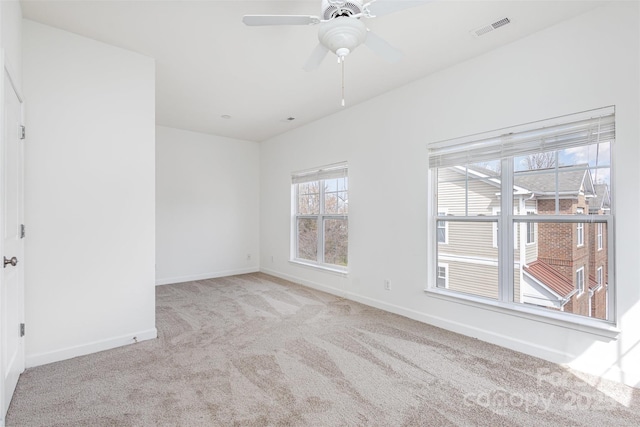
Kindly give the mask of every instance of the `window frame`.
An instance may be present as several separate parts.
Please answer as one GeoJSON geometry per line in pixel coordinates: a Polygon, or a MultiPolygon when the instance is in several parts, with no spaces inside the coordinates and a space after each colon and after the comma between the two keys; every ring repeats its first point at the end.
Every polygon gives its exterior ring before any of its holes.
{"type": "MultiPolygon", "coordinates": [[[[615,271],[611,268],[609,280],[609,292],[613,292],[612,297],[607,293],[605,308],[606,314],[605,319],[598,319],[571,313],[549,310],[545,308],[514,302],[513,295],[514,291],[513,280],[505,285],[504,277],[513,278],[514,267],[513,258],[515,246],[511,237],[515,237],[515,231],[503,232],[498,239],[499,259],[502,265],[499,274],[499,296],[498,301],[477,295],[460,293],[447,289],[437,288],[436,281],[438,258],[438,245],[433,238],[429,238],[427,267],[430,272],[425,290],[429,295],[449,301],[490,309],[507,314],[520,316],[536,320],[544,319],[548,322],[567,327],[575,328],[613,338],[619,332],[616,327],[617,317],[615,298],[615,271]]],[[[432,234],[438,217],[435,210],[443,210],[438,205],[438,191],[437,172],[439,168],[463,164],[451,162],[450,158],[445,165],[441,166],[442,153],[454,153],[453,158],[462,158],[466,155],[471,165],[475,160],[471,154],[460,154],[467,143],[478,145],[477,141],[487,141],[496,140],[505,135],[510,136],[517,130],[536,130],[544,127],[543,123],[554,121],[551,126],[555,126],[558,120],[571,123],[570,115],[545,121],[529,123],[524,125],[427,144],[430,154],[428,180],[428,228],[432,234]],[[438,152],[433,161],[431,155],[434,145],[436,150],[445,149],[438,152]]],[[[593,222],[606,224],[608,232],[606,238],[608,265],[614,265],[615,260],[614,247],[614,206],[603,215],[575,214],[558,214],[556,198],[556,214],[517,215],[508,213],[513,211],[513,199],[504,197],[506,202],[500,205],[502,213],[498,215],[498,224],[509,224],[499,229],[513,229],[514,224],[523,223],[581,223],[584,231],[584,224],[593,222]]],[[[508,178],[501,176],[501,194],[509,194],[513,188],[513,156],[506,156],[501,159],[501,173],[507,172],[508,178]]],[[[447,218],[448,222],[465,221],[496,221],[489,217],[456,215],[447,218]]],[[[615,136],[610,141],[611,161],[607,167],[613,171],[613,159],[615,136]]],[[[609,192],[616,192],[612,171],[609,192]]],[[[607,107],[612,117],[615,127],[615,108],[607,107]]],[[[593,112],[580,113],[584,117],[593,112]]],[[[587,146],[593,142],[579,146],[587,146]]]]}
{"type": "Polygon", "coordinates": [[[292,215],[291,238],[290,262],[301,265],[343,274],[348,273],[348,254],[347,258],[347,265],[342,265],[325,262],[326,241],[325,236],[325,224],[327,220],[347,220],[347,249],[348,247],[348,195],[349,191],[348,174],[348,164],[343,162],[292,174],[292,215]],[[335,178],[346,178],[346,187],[344,191],[347,195],[347,213],[325,213],[325,187],[324,182],[335,178]],[[316,261],[298,257],[299,251],[299,236],[298,225],[300,219],[310,219],[316,221],[317,238],[316,261]],[[298,213],[299,190],[300,184],[318,182],[318,191],[319,205],[317,214],[298,213]],[[303,182],[295,182],[297,177],[303,177],[307,176],[311,177],[303,182]]]}

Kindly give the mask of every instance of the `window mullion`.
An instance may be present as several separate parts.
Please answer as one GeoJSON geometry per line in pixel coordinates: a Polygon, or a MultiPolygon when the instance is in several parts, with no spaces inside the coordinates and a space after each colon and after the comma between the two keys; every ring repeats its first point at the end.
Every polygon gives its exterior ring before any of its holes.
{"type": "Polygon", "coordinates": [[[501,211],[498,219],[499,241],[500,243],[498,248],[499,282],[498,296],[500,301],[507,302],[513,302],[513,289],[512,284],[514,275],[513,260],[514,253],[513,192],[513,162],[512,158],[503,158],[501,161],[501,211]]]}
{"type": "Polygon", "coordinates": [[[324,250],[325,246],[324,241],[324,224],[325,202],[325,190],[324,179],[319,181],[319,207],[317,228],[318,232],[318,250],[317,261],[324,264],[324,250]]]}

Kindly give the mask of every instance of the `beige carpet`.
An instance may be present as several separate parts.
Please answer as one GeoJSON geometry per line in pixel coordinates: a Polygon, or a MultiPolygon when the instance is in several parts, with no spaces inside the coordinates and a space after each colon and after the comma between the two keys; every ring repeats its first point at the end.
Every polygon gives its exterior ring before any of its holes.
{"type": "Polygon", "coordinates": [[[7,417],[7,426],[448,426],[640,426],[640,391],[576,374],[553,364],[262,274],[252,274],[157,287],[157,315],[158,339],[27,370],[21,378],[7,417]]]}

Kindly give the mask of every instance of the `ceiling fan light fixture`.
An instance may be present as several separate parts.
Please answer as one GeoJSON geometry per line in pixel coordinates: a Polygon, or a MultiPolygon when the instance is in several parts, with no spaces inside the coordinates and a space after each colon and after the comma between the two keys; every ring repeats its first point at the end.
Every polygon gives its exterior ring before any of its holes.
{"type": "MultiPolygon", "coordinates": [[[[366,25],[357,18],[345,17],[339,17],[326,22],[321,22],[318,34],[318,38],[321,44],[340,57],[338,53],[338,49],[348,49],[347,54],[365,41],[367,34],[367,30],[366,25]]],[[[344,50],[341,50],[342,56],[345,56],[344,50]]]]}

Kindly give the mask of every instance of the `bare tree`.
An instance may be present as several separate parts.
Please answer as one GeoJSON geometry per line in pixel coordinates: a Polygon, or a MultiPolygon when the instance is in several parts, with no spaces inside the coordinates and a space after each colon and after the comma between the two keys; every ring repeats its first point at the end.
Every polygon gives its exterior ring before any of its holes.
{"type": "Polygon", "coordinates": [[[527,167],[529,170],[536,169],[546,169],[555,167],[556,161],[555,152],[546,152],[544,153],[539,153],[528,155],[525,160],[526,160],[527,167]]]}

